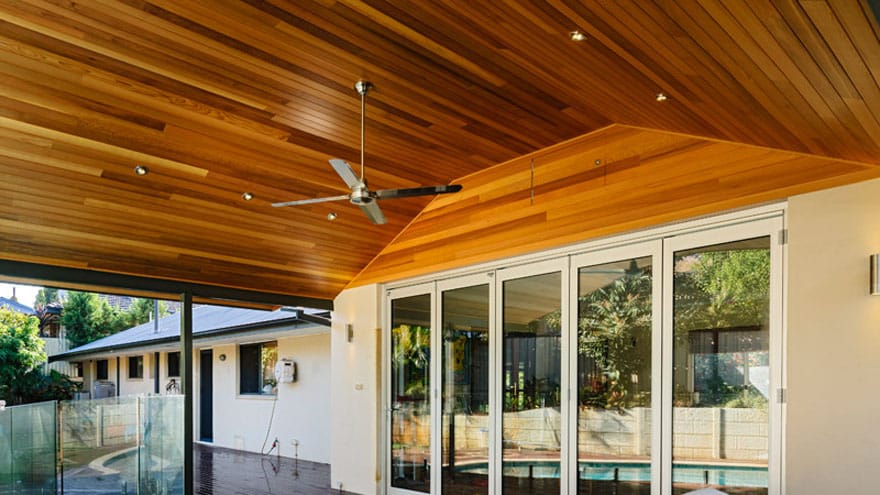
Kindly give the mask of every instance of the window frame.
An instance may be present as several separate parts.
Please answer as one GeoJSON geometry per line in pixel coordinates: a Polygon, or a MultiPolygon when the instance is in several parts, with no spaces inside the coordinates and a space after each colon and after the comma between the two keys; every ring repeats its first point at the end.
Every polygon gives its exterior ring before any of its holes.
{"type": "Polygon", "coordinates": [[[134,355],[132,356],[128,356],[128,366],[127,375],[129,380],[139,380],[144,378],[144,355],[134,355]]]}
{"type": "Polygon", "coordinates": [[[180,378],[180,351],[172,351],[166,353],[166,372],[167,378],[180,378]],[[172,373],[172,356],[176,357],[176,373],[172,373]]]}
{"type": "Polygon", "coordinates": [[[95,370],[96,380],[109,380],[109,359],[97,359],[96,362],[96,366],[95,370]]]}
{"type": "MultiPolygon", "coordinates": [[[[238,395],[250,397],[273,397],[277,396],[277,383],[274,373],[274,367],[278,362],[278,344],[277,340],[248,343],[242,343],[238,345],[238,395]],[[245,391],[245,354],[242,349],[256,349],[260,362],[247,365],[252,366],[256,365],[256,379],[258,384],[255,390],[249,388],[245,391]],[[268,378],[264,375],[265,367],[262,363],[263,348],[270,344],[275,348],[275,362],[272,366],[273,372],[268,378]],[[267,379],[274,382],[272,392],[265,392],[264,389],[267,384],[267,379]]],[[[248,370],[250,374],[255,370],[248,370]]]]}

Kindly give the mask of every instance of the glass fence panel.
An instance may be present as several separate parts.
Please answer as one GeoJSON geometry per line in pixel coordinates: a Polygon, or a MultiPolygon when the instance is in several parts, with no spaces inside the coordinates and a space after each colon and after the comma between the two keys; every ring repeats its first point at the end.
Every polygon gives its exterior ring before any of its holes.
{"type": "Polygon", "coordinates": [[[54,494],[56,490],[56,403],[51,401],[43,403],[12,407],[0,412],[0,479],[0,494],[54,494]]]}
{"type": "Polygon", "coordinates": [[[139,451],[139,494],[183,494],[183,458],[184,454],[183,435],[183,396],[152,396],[140,398],[140,415],[143,427],[142,442],[139,451]]]}
{"type": "Polygon", "coordinates": [[[61,479],[63,491],[69,493],[110,493],[133,494],[137,492],[139,422],[137,397],[113,397],[103,399],[62,402],[60,407],[61,447],[62,464],[61,479]]]}

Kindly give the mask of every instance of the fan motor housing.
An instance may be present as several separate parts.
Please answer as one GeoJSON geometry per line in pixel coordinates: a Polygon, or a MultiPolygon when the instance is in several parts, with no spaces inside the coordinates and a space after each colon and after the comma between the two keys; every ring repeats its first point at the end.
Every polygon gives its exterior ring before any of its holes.
{"type": "Polygon", "coordinates": [[[350,196],[350,202],[356,205],[362,205],[372,203],[375,199],[371,191],[367,188],[366,184],[362,183],[354,187],[350,196]]]}

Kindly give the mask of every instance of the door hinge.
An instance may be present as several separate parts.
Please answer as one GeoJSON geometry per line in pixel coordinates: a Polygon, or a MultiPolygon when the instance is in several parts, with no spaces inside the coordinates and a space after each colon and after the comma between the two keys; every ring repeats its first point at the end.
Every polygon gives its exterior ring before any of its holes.
{"type": "Polygon", "coordinates": [[[782,404],[786,403],[787,399],[787,390],[784,388],[780,388],[778,389],[777,390],[777,403],[782,404]]]}
{"type": "Polygon", "coordinates": [[[788,229],[781,229],[779,235],[779,244],[782,245],[787,245],[788,243],[788,229]]]}

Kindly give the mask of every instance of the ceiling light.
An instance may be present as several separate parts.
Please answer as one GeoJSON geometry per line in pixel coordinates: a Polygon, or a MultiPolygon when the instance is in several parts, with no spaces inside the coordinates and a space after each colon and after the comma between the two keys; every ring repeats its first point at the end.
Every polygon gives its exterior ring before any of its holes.
{"type": "Polygon", "coordinates": [[[662,92],[656,94],[655,98],[657,102],[663,102],[667,101],[668,97],[663,93],[662,92]]]}
{"type": "Polygon", "coordinates": [[[336,219],[338,217],[337,213],[333,212],[331,212],[327,214],[327,219],[328,221],[332,221],[336,219]]]}
{"type": "Polygon", "coordinates": [[[242,199],[246,201],[251,201],[254,197],[254,195],[250,192],[246,192],[242,193],[242,199]]]}
{"type": "Polygon", "coordinates": [[[576,30],[569,33],[569,36],[572,41],[579,42],[583,41],[586,39],[586,35],[577,30],[576,30]]]}
{"type": "Polygon", "coordinates": [[[148,174],[149,173],[149,169],[145,166],[142,165],[138,165],[134,167],[134,171],[136,175],[143,176],[148,174]]]}

